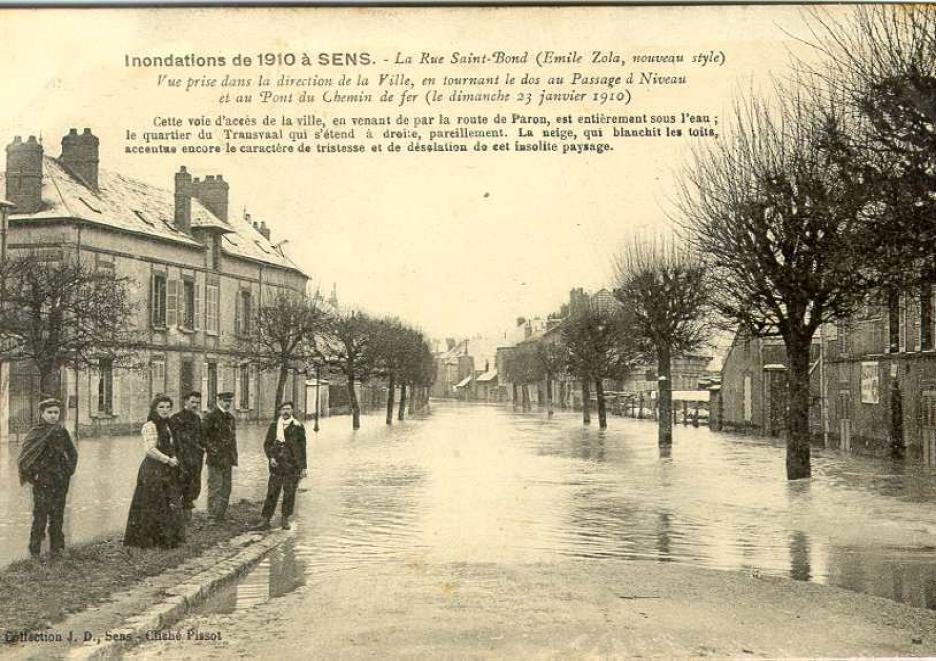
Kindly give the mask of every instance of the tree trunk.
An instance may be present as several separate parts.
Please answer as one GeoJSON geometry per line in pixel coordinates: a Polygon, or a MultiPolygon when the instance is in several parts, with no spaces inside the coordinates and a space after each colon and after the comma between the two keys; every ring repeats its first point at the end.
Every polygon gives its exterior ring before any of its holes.
{"type": "Polygon", "coordinates": [[[589,383],[587,379],[583,379],[581,383],[583,420],[583,424],[590,424],[591,420],[590,413],[590,398],[589,383]]]}
{"type": "Polygon", "coordinates": [[[788,377],[788,394],[789,412],[787,418],[787,449],[786,460],[787,480],[793,480],[811,477],[809,417],[810,400],[809,367],[811,337],[807,331],[802,330],[786,338],[786,346],[790,367],[788,377]]]}
{"type": "Polygon", "coordinates": [[[547,376],[546,383],[546,399],[547,415],[551,418],[554,414],[552,392],[553,383],[551,378],[547,376]]]}
{"type": "Polygon", "coordinates": [[[531,410],[530,398],[529,393],[529,388],[528,384],[521,384],[522,402],[522,411],[526,412],[527,411],[531,410]]]}
{"type": "Polygon", "coordinates": [[[276,391],[275,392],[275,399],[274,418],[278,415],[279,409],[283,401],[284,397],[283,397],[288,375],[288,367],[282,364],[279,369],[276,391]]]}
{"type": "Polygon", "coordinates": [[[386,424],[392,425],[394,411],[395,385],[394,376],[391,372],[388,379],[388,389],[386,405],[386,424]]]}
{"type": "Polygon", "coordinates": [[[39,393],[42,398],[52,396],[59,397],[60,393],[56,392],[52,392],[53,387],[56,386],[55,379],[52,378],[55,374],[55,368],[50,365],[36,364],[39,371],[39,393]]]}
{"type": "Polygon", "coordinates": [[[518,396],[518,386],[516,383],[512,383],[512,398],[513,410],[517,410],[519,405],[518,396]]]}
{"type": "Polygon", "coordinates": [[[410,416],[414,415],[417,411],[417,403],[420,397],[420,389],[414,384],[410,390],[408,402],[408,412],[410,416]]]}
{"type": "Polygon", "coordinates": [[[595,383],[597,399],[597,405],[599,424],[599,429],[607,429],[607,421],[606,408],[604,396],[603,384],[601,379],[596,379],[595,383]]]}
{"type": "Polygon", "coordinates": [[[407,400],[407,388],[406,383],[401,383],[401,390],[399,406],[398,411],[398,420],[403,421],[405,417],[406,408],[407,400]]]}
{"type": "Polygon", "coordinates": [[[659,446],[671,446],[673,441],[672,434],[673,423],[672,404],[671,359],[669,347],[660,347],[658,351],[658,442],[659,446]]]}
{"type": "Polygon", "coordinates": [[[360,429],[360,407],[354,387],[354,382],[353,378],[349,378],[347,384],[352,416],[352,426],[354,430],[360,429]]]}

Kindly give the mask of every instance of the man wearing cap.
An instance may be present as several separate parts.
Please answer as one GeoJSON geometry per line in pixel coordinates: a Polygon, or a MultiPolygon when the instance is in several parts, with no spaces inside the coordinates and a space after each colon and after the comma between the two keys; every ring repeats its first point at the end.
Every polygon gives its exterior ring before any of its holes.
{"type": "Polygon", "coordinates": [[[201,393],[196,390],[185,394],[182,410],[174,414],[170,419],[170,425],[173,437],[178,446],[178,455],[181,463],[183,479],[182,490],[183,517],[187,523],[191,521],[194,504],[200,494],[202,469],[204,461],[204,445],[202,437],[202,422],[200,414],[201,402],[201,393]]]}
{"type": "Polygon", "coordinates": [[[52,397],[39,402],[40,421],[29,432],[23,444],[18,461],[18,471],[21,484],[31,483],[33,490],[33,518],[29,546],[30,555],[34,560],[38,560],[47,525],[49,534],[51,558],[56,558],[64,549],[63,523],[66,500],[70,479],[76,468],[78,457],[77,451],[67,431],[59,422],[62,406],[61,402],[52,397]]]}
{"type": "Polygon", "coordinates": [[[230,496],[232,469],[238,462],[235,418],[230,411],[234,393],[226,391],[218,394],[216,407],[205,416],[203,431],[203,437],[206,453],[206,464],[208,468],[208,516],[216,523],[223,521],[230,496]]]}

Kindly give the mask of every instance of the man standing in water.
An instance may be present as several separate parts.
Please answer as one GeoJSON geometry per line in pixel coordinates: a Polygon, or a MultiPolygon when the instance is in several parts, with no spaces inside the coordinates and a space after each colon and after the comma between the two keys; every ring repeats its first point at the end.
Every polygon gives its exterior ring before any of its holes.
{"type": "Polygon", "coordinates": [[[23,444],[18,461],[18,471],[21,484],[30,483],[33,489],[33,518],[29,546],[29,551],[33,560],[38,560],[47,525],[49,534],[51,559],[57,558],[64,549],[63,523],[66,500],[70,479],[77,466],[78,454],[68,432],[59,422],[62,405],[57,399],[49,398],[39,402],[40,420],[29,432],[23,444]]]}
{"type": "Polygon", "coordinates": [[[224,520],[231,492],[232,468],[238,464],[238,457],[236,439],[236,425],[234,416],[230,411],[234,393],[226,391],[219,393],[216,408],[207,414],[204,421],[203,436],[206,453],[206,464],[208,468],[208,512],[212,522],[219,523],[224,520]]]}
{"type": "Polygon", "coordinates": [[[202,422],[200,414],[201,400],[201,392],[193,391],[185,395],[183,409],[173,415],[170,420],[171,430],[178,447],[178,453],[181,464],[183,479],[182,488],[183,514],[185,523],[191,522],[194,504],[200,493],[202,468],[204,460],[204,446],[202,436],[202,422]]]}
{"type": "Polygon", "coordinates": [[[282,529],[290,529],[289,518],[293,512],[299,480],[306,476],[306,440],[304,425],[293,417],[293,402],[285,402],[280,406],[278,418],[269,425],[264,444],[264,450],[269,462],[269,474],[268,489],[261,516],[261,521],[257,529],[269,529],[281,490],[283,494],[282,503],[282,529]]]}

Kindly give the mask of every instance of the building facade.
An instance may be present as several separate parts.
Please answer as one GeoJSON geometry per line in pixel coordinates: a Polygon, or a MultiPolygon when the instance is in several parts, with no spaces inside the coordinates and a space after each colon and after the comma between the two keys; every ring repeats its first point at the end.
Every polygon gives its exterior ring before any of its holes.
{"type": "MultiPolygon", "coordinates": [[[[308,278],[271,240],[267,226],[228,214],[228,184],[220,174],[195,179],[183,166],[174,176],[172,189],[158,188],[99,167],[98,139],[90,130],[71,130],[63,139],[60,157],[48,157],[34,136],[25,141],[17,137],[8,145],[4,184],[7,198],[16,205],[8,219],[7,252],[26,251],[52,259],[75,259],[99,269],[111,269],[132,281],[137,310],[134,325],[145,348],[135,359],[133,369],[124,369],[103,358],[93,370],[61,370],[59,393],[68,403],[67,416],[83,434],[134,432],[146,418],[149,401],[157,393],[167,393],[177,401],[187,390],[202,390],[204,406],[212,407],[218,391],[234,391],[234,413],[241,419],[264,419],[272,415],[275,375],[262,373],[236,351],[238,339],[249,332],[255,310],[281,292],[305,292],[308,278]]],[[[0,393],[6,436],[21,434],[36,418],[37,380],[33,366],[20,360],[4,367],[0,393]]],[[[291,374],[285,397],[305,402],[304,376],[291,374]]]]}

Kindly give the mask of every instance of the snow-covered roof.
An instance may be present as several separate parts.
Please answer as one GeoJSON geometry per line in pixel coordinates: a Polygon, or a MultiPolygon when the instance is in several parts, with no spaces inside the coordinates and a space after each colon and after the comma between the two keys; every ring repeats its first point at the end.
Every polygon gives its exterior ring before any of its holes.
{"type": "Polygon", "coordinates": [[[478,376],[476,379],[477,382],[489,382],[496,378],[498,374],[497,369],[492,369],[478,376]]]}
{"type": "MultiPolygon", "coordinates": [[[[95,224],[146,235],[195,247],[202,245],[191,236],[174,226],[175,204],[173,191],[156,187],[102,168],[98,171],[98,190],[91,189],[74,176],[54,157],[43,155],[42,206],[37,212],[26,214],[10,213],[9,220],[74,218],[95,224]]],[[[191,213],[192,228],[215,228],[226,232],[222,241],[222,251],[227,254],[296,270],[301,269],[243,218],[224,220],[219,218],[193,197],[191,213]]],[[[5,184],[5,175],[0,171],[0,184],[5,184]]]]}

